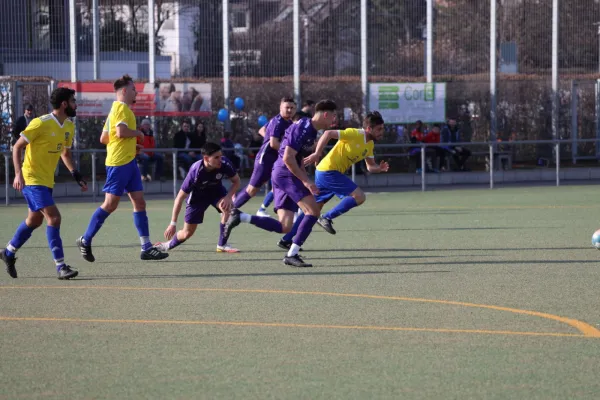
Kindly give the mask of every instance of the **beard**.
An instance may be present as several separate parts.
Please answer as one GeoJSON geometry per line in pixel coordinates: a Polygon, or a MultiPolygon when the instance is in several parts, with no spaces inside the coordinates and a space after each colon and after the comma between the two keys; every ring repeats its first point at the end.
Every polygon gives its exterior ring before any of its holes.
{"type": "Polygon", "coordinates": [[[76,110],[74,109],[69,106],[65,109],[65,113],[68,117],[72,118],[76,116],[76,110]]]}

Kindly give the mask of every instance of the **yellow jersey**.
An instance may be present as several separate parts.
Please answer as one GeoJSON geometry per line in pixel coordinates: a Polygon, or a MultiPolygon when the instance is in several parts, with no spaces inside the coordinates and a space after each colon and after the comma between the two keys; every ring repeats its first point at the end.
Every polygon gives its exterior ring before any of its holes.
{"type": "Polygon", "coordinates": [[[39,185],[53,188],[55,183],[54,178],[54,174],[60,157],[64,149],[72,146],[75,127],[73,121],[66,119],[62,126],[53,114],[48,114],[38,118],[34,118],[27,127],[20,135],[26,140],[28,144],[25,151],[25,157],[22,170],[23,177],[26,185],[30,186],[35,185],[39,185]]]}
{"type": "Polygon", "coordinates": [[[125,165],[132,161],[136,155],[136,146],[137,140],[135,137],[125,138],[118,138],[116,135],[116,126],[123,124],[132,130],[136,130],[136,120],[134,114],[127,104],[118,101],[114,101],[102,131],[109,133],[109,142],[107,145],[107,155],[105,164],[112,167],[125,165]]]}
{"type": "Polygon", "coordinates": [[[316,169],[320,171],[337,171],[344,173],[354,164],[366,158],[374,158],[373,147],[375,142],[366,140],[366,134],[363,129],[347,128],[347,129],[338,131],[339,139],[335,146],[331,150],[320,162],[316,169]]]}

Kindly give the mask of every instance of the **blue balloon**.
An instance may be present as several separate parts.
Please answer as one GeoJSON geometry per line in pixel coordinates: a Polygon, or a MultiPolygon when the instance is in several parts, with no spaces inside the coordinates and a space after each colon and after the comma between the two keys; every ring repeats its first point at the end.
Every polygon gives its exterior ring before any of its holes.
{"type": "Polygon", "coordinates": [[[223,122],[227,121],[229,117],[229,111],[223,108],[219,110],[217,117],[219,121],[223,122]]]}
{"type": "Polygon", "coordinates": [[[266,116],[262,115],[260,117],[259,115],[258,121],[259,127],[261,127],[265,126],[268,122],[268,118],[266,116]]]}
{"type": "Polygon", "coordinates": [[[245,103],[243,99],[239,97],[237,97],[236,99],[235,97],[234,104],[235,108],[239,110],[243,110],[245,103]]]}

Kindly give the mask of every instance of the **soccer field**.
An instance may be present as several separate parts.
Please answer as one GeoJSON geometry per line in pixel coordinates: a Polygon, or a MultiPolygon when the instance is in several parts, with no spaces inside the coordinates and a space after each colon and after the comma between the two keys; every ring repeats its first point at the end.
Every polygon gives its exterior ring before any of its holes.
{"type": "MultiPolygon", "coordinates": [[[[94,240],[95,264],[85,263],[73,242],[84,230],[97,204],[57,202],[63,216],[62,234],[67,263],[81,272],[77,279],[58,282],[43,229],[38,230],[18,254],[16,281],[0,271],[0,399],[31,398],[273,398],[338,399],[391,398],[508,398],[533,399],[596,398],[600,392],[600,253],[590,245],[592,233],[600,227],[598,189],[594,186],[548,187],[368,194],[365,204],[334,221],[339,234],[331,236],[316,225],[301,254],[316,267],[298,270],[282,265],[283,251],[275,246],[279,237],[244,224],[234,230],[230,241],[243,252],[236,254],[215,253],[219,217],[211,208],[195,236],[161,262],[146,262],[139,260],[139,241],[132,221],[131,206],[125,202],[107,221],[94,240]]],[[[158,241],[171,218],[172,200],[148,200],[152,240],[158,241]]],[[[2,228],[0,243],[6,243],[26,213],[23,203],[0,209],[2,228]]],[[[243,208],[254,212],[260,201],[254,200],[243,208]]]]}

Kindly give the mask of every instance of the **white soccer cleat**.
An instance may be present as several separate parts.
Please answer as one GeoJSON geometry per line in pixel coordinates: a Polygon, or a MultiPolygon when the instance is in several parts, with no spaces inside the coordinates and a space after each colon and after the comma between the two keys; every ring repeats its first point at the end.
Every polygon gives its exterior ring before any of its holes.
{"type": "Polygon", "coordinates": [[[271,217],[267,212],[262,210],[258,210],[256,213],[257,216],[262,217],[266,217],[270,218],[271,217]]]}
{"type": "Polygon", "coordinates": [[[239,253],[240,251],[239,249],[231,247],[229,244],[225,244],[227,245],[221,246],[217,245],[217,252],[222,253],[239,253]]]}
{"type": "Polygon", "coordinates": [[[156,249],[162,252],[168,252],[169,250],[169,242],[159,242],[154,245],[154,246],[156,249]]]}

